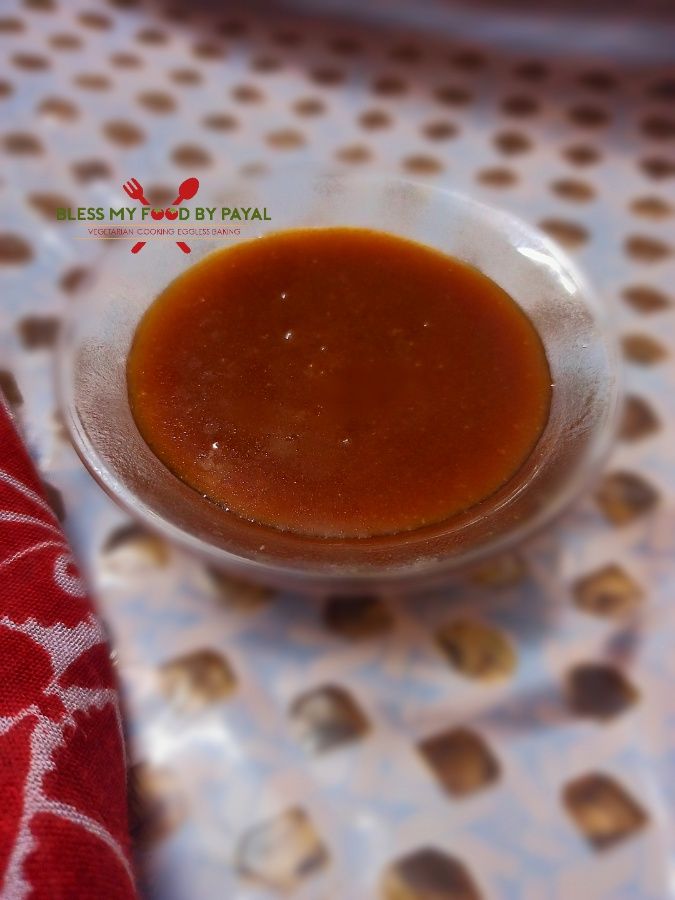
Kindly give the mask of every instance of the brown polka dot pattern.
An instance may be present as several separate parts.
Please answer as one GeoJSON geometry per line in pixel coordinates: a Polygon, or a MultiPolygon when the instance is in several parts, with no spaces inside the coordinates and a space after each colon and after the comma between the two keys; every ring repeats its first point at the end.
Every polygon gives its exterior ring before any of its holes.
{"type": "Polygon", "coordinates": [[[309,117],[320,115],[326,112],[326,108],[325,105],[321,99],[312,97],[298,99],[293,105],[293,110],[299,115],[309,117]]]}
{"type": "Polygon", "coordinates": [[[188,68],[178,68],[180,69],[175,69],[170,72],[170,78],[177,84],[183,86],[194,86],[200,84],[202,81],[202,77],[200,72],[196,70],[188,68]]]}
{"type": "Polygon", "coordinates": [[[436,89],[434,93],[435,98],[439,103],[450,106],[463,106],[469,103],[472,99],[471,94],[466,88],[455,85],[445,85],[436,89]]]}
{"type": "Polygon", "coordinates": [[[302,133],[294,129],[279,129],[281,130],[269,132],[266,136],[266,140],[269,146],[279,150],[289,150],[296,149],[304,145],[305,139],[302,133]]]}
{"type": "Polygon", "coordinates": [[[648,91],[649,95],[655,99],[667,101],[675,99],[675,78],[665,78],[652,84],[648,91]]]}
{"type": "Polygon", "coordinates": [[[575,666],[567,675],[567,693],[569,705],[573,713],[579,716],[606,721],[623,713],[639,701],[639,693],[620,670],[613,666],[596,663],[586,663],[575,666]]]}
{"type": "Polygon", "coordinates": [[[13,132],[6,135],[3,139],[2,144],[6,153],[17,156],[30,156],[41,155],[43,152],[43,146],[39,139],[30,133],[24,132],[13,132]]]}
{"type": "Polygon", "coordinates": [[[550,73],[549,69],[544,63],[535,60],[518,63],[513,70],[515,76],[523,80],[535,83],[540,83],[549,77],[550,73]]]}
{"type": "Polygon", "coordinates": [[[18,18],[8,16],[0,18],[0,33],[5,34],[16,34],[22,32],[24,29],[24,23],[18,18]]]}
{"type": "Polygon", "coordinates": [[[110,29],[113,25],[111,18],[101,13],[91,11],[78,14],[78,21],[85,27],[98,30],[105,30],[110,29]]]}
{"type": "Polygon", "coordinates": [[[595,198],[595,191],[593,187],[587,183],[576,179],[559,179],[551,184],[553,192],[562,198],[569,201],[579,203],[587,202],[595,198]]]}
{"type": "Polygon", "coordinates": [[[246,612],[257,611],[272,601],[274,593],[272,590],[247,582],[237,580],[219,570],[210,568],[208,574],[215,588],[218,602],[221,607],[239,612],[246,612]]]}
{"type": "Polygon", "coordinates": [[[427,738],[418,745],[418,749],[423,759],[444,790],[454,797],[465,797],[485,788],[499,779],[500,767],[494,755],[481,736],[474,732],[461,728],[427,738]]]}
{"type": "Polygon", "coordinates": [[[675,160],[663,157],[655,156],[651,156],[642,160],[640,164],[643,171],[650,177],[655,180],[660,181],[675,176],[675,160]]]}
{"type": "Polygon", "coordinates": [[[220,23],[217,25],[216,30],[220,35],[227,37],[239,37],[246,33],[247,29],[246,24],[240,20],[232,19],[220,23]]]}
{"type": "Polygon", "coordinates": [[[603,93],[614,90],[617,85],[616,79],[611,73],[601,70],[590,70],[579,75],[579,83],[584,87],[594,92],[603,93]]]}
{"type": "Polygon", "coordinates": [[[498,133],[494,139],[495,146],[503,154],[509,156],[519,155],[527,152],[532,149],[532,144],[529,138],[520,132],[514,131],[504,131],[498,133]]]}
{"type": "Polygon", "coordinates": [[[458,859],[432,847],[425,847],[407,854],[393,862],[385,871],[382,878],[381,891],[382,900],[420,900],[424,898],[445,900],[484,900],[472,876],[464,864],[458,859]]]}
{"type": "Polygon", "coordinates": [[[73,163],[71,168],[75,179],[83,183],[87,183],[110,178],[112,173],[108,164],[102,160],[94,159],[88,159],[79,161],[73,163]]]}
{"type": "Polygon", "coordinates": [[[437,630],[436,639],[439,647],[453,668],[466,677],[483,681],[501,680],[512,675],[517,665],[517,658],[511,643],[502,633],[490,625],[475,619],[457,619],[437,630]]]}
{"type": "Polygon", "coordinates": [[[368,162],[371,158],[371,151],[366,145],[358,144],[354,144],[339,149],[336,153],[336,158],[341,162],[349,164],[356,164],[368,162]]]}
{"type": "Polygon", "coordinates": [[[74,205],[69,198],[62,194],[50,192],[36,192],[28,195],[27,199],[30,205],[43,217],[50,222],[56,221],[56,209],[63,208],[73,207],[74,205]]]}
{"type": "Polygon", "coordinates": [[[595,164],[600,161],[601,155],[597,148],[583,144],[575,144],[568,147],[564,150],[564,156],[569,162],[576,166],[583,167],[595,164]]]}
{"type": "Polygon", "coordinates": [[[625,358],[631,362],[646,366],[655,364],[663,360],[668,356],[668,352],[663,345],[649,335],[637,333],[631,333],[623,337],[621,342],[623,351],[625,358]]]}
{"type": "Polygon", "coordinates": [[[582,246],[588,241],[589,235],[585,227],[577,223],[555,218],[547,218],[540,222],[540,227],[565,248],[574,250],[582,246]]]}
{"type": "Polygon", "coordinates": [[[136,40],[141,44],[158,46],[159,45],[164,45],[168,40],[166,33],[156,28],[142,28],[136,35],[136,40]]]}
{"type": "Polygon", "coordinates": [[[194,45],[192,52],[196,58],[204,60],[217,60],[225,58],[226,54],[226,50],[224,46],[207,41],[203,41],[194,45]]]}
{"type": "Polygon", "coordinates": [[[55,316],[26,316],[19,321],[17,328],[22,345],[29,350],[34,350],[53,347],[56,341],[61,321],[55,316]]]}
{"type": "Polygon", "coordinates": [[[203,123],[206,127],[215,131],[232,131],[238,127],[238,121],[234,116],[223,113],[214,113],[209,115],[208,115],[203,119],[203,123]]]}
{"type": "Polygon", "coordinates": [[[395,76],[382,76],[374,81],[372,88],[374,93],[383,96],[396,96],[405,93],[407,89],[407,85],[405,81],[395,76]]]}
{"type": "Polygon", "coordinates": [[[39,54],[24,52],[13,54],[12,61],[17,68],[26,72],[35,72],[47,70],[50,66],[49,60],[45,57],[39,54]]]}
{"type": "Polygon", "coordinates": [[[507,115],[520,118],[530,117],[539,112],[539,103],[533,98],[526,95],[513,95],[503,100],[501,106],[502,111],[507,115]]]}
{"type": "Polygon", "coordinates": [[[413,155],[405,157],[402,163],[404,169],[410,173],[420,175],[432,175],[440,173],[444,167],[442,163],[438,158],[424,154],[413,154],[413,155]]]}
{"type": "Polygon", "coordinates": [[[170,6],[165,9],[163,15],[168,21],[181,23],[190,21],[190,11],[183,6],[175,5],[174,6],[170,6]]]}
{"type": "Polygon", "coordinates": [[[370,727],[365,715],[351,695],[341,687],[329,685],[308,691],[297,698],[292,704],[289,711],[292,730],[297,741],[308,753],[322,753],[363,738],[370,727]]]}
{"type": "Polygon", "coordinates": [[[672,251],[668,244],[661,240],[656,238],[639,235],[633,235],[628,237],[625,243],[625,247],[626,253],[636,261],[648,263],[653,263],[661,261],[671,255],[672,251]]]}
{"type": "Polygon", "coordinates": [[[644,601],[644,592],[628,573],[616,564],[610,564],[579,579],[573,587],[574,600],[580,610],[602,617],[619,618],[630,615],[635,612],[644,601]]]}
{"type": "Polygon", "coordinates": [[[145,134],[139,127],[132,123],[124,120],[114,120],[104,124],[103,131],[108,140],[122,148],[132,147],[142,143],[145,139],[145,134]]]}
{"type": "Polygon", "coordinates": [[[268,172],[268,168],[263,162],[251,162],[240,167],[239,174],[246,178],[253,178],[264,175],[268,172]]]}
{"type": "Polygon", "coordinates": [[[588,105],[579,105],[572,108],[569,112],[569,119],[576,125],[583,128],[594,129],[608,124],[610,118],[606,111],[601,107],[588,105]]]}
{"type": "Polygon", "coordinates": [[[459,130],[455,123],[445,120],[434,120],[423,126],[422,131],[425,136],[431,140],[436,141],[443,141],[455,137],[459,130]]]}
{"type": "Polygon", "coordinates": [[[625,397],[619,435],[625,441],[633,441],[645,438],[657,432],[661,426],[660,420],[650,406],[643,398],[630,394],[625,397]]]}
{"type": "Polygon", "coordinates": [[[0,265],[4,266],[9,265],[19,265],[28,263],[33,257],[33,252],[30,243],[23,237],[17,234],[5,232],[0,232],[0,265]]]}
{"type": "Polygon", "coordinates": [[[357,55],[362,51],[362,46],[358,41],[348,35],[342,36],[339,35],[328,40],[327,44],[330,50],[337,55],[349,57],[357,55]]]}
{"type": "Polygon", "coordinates": [[[386,111],[378,109],[372,109],[366,111],[359,116],[359,124],[364,128],[368,130],[375,130],[389,127],[392,123],[391,117],[386,111]]]}
{"type": "Polygon", "coordinates": [[[77,35],[66,33],[61,33],[50,36],[49,41],[50,46],[57,50],[72,51],[78,50],[82,47],[83,43],[77,35]]]}
{"type": "Polygon", "coordinates": [[[264,95],[256,86],[243,84],[232,89],[232,98],[239,103],[259,103],[264,99],[264,95]]]}
{"type": "Polygon", "coordinates": [[[261,56],[251,60],[251,67],[253,71],[262,74],[270,74],[276,72],[283,67],[280,60],[273,56],[261,56]]]}
{"type": "Polygon", "coordinates": [[[60,278],[58,283],[61,290],[67,294],[75,294],[84,283],[89,273],[88,268],[81,266],[75,266],[66,270],[60,278]]]}
{"type": "Polygon", "coordinates": [[[393,46],[389,52],[390,60],[406,65],[412,65],[418,63],[423,57],[423,52],[419,46],[409,43],[404,43],[393,46]]]}
{"type": "Polygon", "coordinates": [[[334,87],[342,83],[345,77],[343,71],[339,69],[330,67],[320,67],[313,70],[310,74],[311,79],[315,84],[327,87],[334,87]]]}
{"type": "Polygon", "coordinates": [[[198,145],[192,144],[181,144],[172,151],[171,157],[173,162],[178,165],[184,167],[202,168],[210,165],[212,160],[210,156],[206,150],[198,145]]]}
{"type": "Polygon", "coordinates": [[[133,523],[118,527],[110,532],[101,549],[105,560],[105,569],[121,574],[127,574],[145,566],[153,568],[166,566],[169,559],[166,544],[159,538],[145,530],[142,526],[133,523]]]}
{"type": "Polygon", "coordinates": [[[323,623],[328,630],[346,639],[355,640],[374,637],[387,631],[392,627],[393,619],[388,609],[380,598],[373,596],[355,596],[353,597],[335,597],[327,601],[323,614],[323,623]]]}
{"type": "Polygon", "coordinates": [[[167,838],[181,827],[188,817],[187,800],[181,795],[177,777],[167,768],[151,766],[145,763],[140,763],[130,768],[128,780],[130,832],[135,846],[146,850],[167,838]]]}
{"type": "Polygon", "coordinates": [[[57,3],[53,0],[23,0],[23,6],[32,11],[39,12],[53,12],[57,10],[57,3]]]}
{"type": "Polygon", "coordinates": [[[649,137],[655,140],[661,141],[670,140],[675,138],[675,118],[668,118],[658,115],[653,115],[644,119],[641,125],[643,132],[649,137]]]}
{"type": "Polygon", "coordinates": [[[659,220],[665,219],[673,215],[675,208],[663,198],[652,195],[636,198],[630,205],[630,210],[635,214],[648,219],[659,220]]]}
{"type": "Polygon", "coordinates": [[[601,850],[620,842],[646,826],[647,815],[635,799],[615,780],[603,774],[593,773],[576,778],[565,786],[563,793],[563,802],[578,829],[595,849],[601,850]]]}
{"type": "Polygon", "coordinates": [[[282,29],[275,31],[272,35],[272,39],[279,45],[285,47],[296,47],[304,43],[304,35],[300,32],[289,29],[282,29]]]}
{"type": "Polygon", "coordinates": [[[145,109],[152,113],[163,114],[169,113],[174,111],[176,107],[176,103],[174,99],[170,94],[160,91],[147,91],[139,94],[137,99],[139,104],[145,109]]]}
{"type": "Polygon", "coordinates": [[[485,169],[479,171],[476,176],[478,182],[488,187],[497,188],[505,188],[510,187],[517,183],[518,177],[514,171],[504,167],[494,167],[485,169]]]}
{"type": "Polygon", "coordinates": [[[626,288],[623,292],[623,297],[625,301],[637,311],[643,313],[651,313],[663,311],[671,307],[672,302],[666,294],[659,290],[653,287],[645,285],[637,285],[626,288]]]}
{"type": "Polygon", "coordinates": [[[659,500],[659,494],[653,486],[639,475],[629,472],[620,471],[611,473],[605,476],[596,493],[596,499],[600,508],[610,522],[615,525],[620,526],[629,524],[650,512],[655,507],[659,500]]]}
{"type": "Polygon", "coordinates": [[[485,57],[477,50],[467,48],[461,50],[455,51],[449,55],[449,62],[458,69],[470,72],[474,72],[483,68],[486,63],[485,57]]]}
{"type": "Polygon", "coordinates": [[[311,818],[302,808],[294,807],[283,812],[272,819],[264,821],[245,832],[235,850],[235,868],[244,877],[255,884],[286,893],[295,890],[309,876],[324,868],[329,863],[329,854],[311,818]]]}
{"type": "Polygon", "coordinates": [[[113,66],[123,69],[134,69],[142,66],[142,60],[135,54],[127,52],[120,52],[111,54],[110,61],[113,66]]]}
{"type": "Polygon", "coordinates": [[[522,557],[516,553],[505,553],[494,557],[470,573],[470,578],[476,584],[491,588],[506,588],[520,583],[527,576],[527,567],[522,557]]]}
{"type": "Polygon", "coordinates": [[[236,685],[236,678],[227,660],[214,650],[202,649],[173,660],[160,667],[159,676],[162,690],[174,707],[183,712],[193,712],[224,700],[234,692],[236,685]]]}
{"type": "Polygon", "coordinates": [[[105,74],[95,73],[83,73],[75,77],[74,82],[78,87],[88,91],[106,91],[110,89],[112,82],[105,74]]]}
{"type": "Polygon", "coordinates": [[[0,391],[10,407],[19,407],[23,402],[23,397],[19,388],[15,377],[13,373],[4,369],[0,369],[0,391]]]}

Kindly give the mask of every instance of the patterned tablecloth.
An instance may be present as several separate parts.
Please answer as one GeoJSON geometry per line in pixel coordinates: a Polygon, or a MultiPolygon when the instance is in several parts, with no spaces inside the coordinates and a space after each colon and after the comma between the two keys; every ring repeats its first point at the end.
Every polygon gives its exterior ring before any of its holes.
{"type": "Polygon", "coordinates": [[[467,7],[438,3],[394,4],[363,3],[368,19],[317,20],[295,12],[122,0],[107,4],[70,0],[5,0],[0,11],[2,150],[0,257],[0,379],[108,622],[126,694],[140,864],[147,896],[164,900],[266,900],[281,894],[311,900],[383,898],[661,900],[671,897],[675,771],[675,484],[674,263],[675,23],[642,17],[635,29],[609,5],[601,18],[532,19],[494,4],[467,7]],[[61,315],[105,244],[76,240],[74,229],[53,220],[55,206],[121,205],[121,183],[135,175],[158,203],[167,203],[186,174],[252,178],[284,161],[327,163],[410,175],[469,191],[539,224],[569,249],[613,308],[623,355],[626,402],[620,437],[601,482],[551,532],[442,590],[417,597],[328,598],[321,604],[236,584],[142,532],[95,485],[69,446],[54,401],[51,355],[61,315]]]}

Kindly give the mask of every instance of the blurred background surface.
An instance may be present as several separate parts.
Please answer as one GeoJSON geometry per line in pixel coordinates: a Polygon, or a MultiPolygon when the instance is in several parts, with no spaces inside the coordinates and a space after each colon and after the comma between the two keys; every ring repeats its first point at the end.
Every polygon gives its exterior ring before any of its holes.
{"type": "Polygon", "coordinates": [[[128,706],[135,831],[145,896],[169,900],[302,898],[306,900],[368,899],[661,900],[672,896],[675,721],[672,599],[675,586],[675,254],[675,18],[668,2],[579,4],[405,2],[185,3],[65,0],[4,0],[0,11],[1,217],[0,238],[0,380],[109,625],[128,706]],[[64,310],[106,249],[104,242],[77,240],[75,228],[53,220],[56,206],[123,205],[122,182],[136,176],[156,204],[169,203],[185,176],[246,182],[288,162],[395,173],[461,189],[520,214],[565,246],[613,309],[626,393],[620,436],[602,481],[557,526],[518,552],[412,601],[397,597],[327,598],[315,603],[234,583],[145,534],[106,498],[84,470],[65,436],[53,392],[53,352],[64,310]]]}

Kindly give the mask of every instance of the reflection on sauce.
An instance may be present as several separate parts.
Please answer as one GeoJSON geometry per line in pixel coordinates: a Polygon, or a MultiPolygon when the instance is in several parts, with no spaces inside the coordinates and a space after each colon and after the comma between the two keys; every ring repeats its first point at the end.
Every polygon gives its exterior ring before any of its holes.
{"type": "Polygon", "coordinates": [[[131,408],[140,432],[158,458],[183,481],[214,502],[247,519],[282,529],[321,537],[362,537],[399,532],[438,522],[481,501],[509,480],[528,457],[545,425],[550,405],[551,379],[541,340],[528,318],[503,290],[475,269],[427,247],[385,233],[349,228],[287,230],[213,253],[172,282],[147,311],[136,332],[127,367],[131,408]]]}

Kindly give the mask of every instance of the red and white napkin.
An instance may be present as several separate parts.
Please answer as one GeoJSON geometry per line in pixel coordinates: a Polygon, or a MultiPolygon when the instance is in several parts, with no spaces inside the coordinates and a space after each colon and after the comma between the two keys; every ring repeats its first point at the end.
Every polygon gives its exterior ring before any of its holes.
{"type": "Polygon", "coordinates": [[[127,816],[125,756],[117,688],[103,630],[81,581],[63,533],[44,496],[40,482],[0,396],[0,896],[6,900],[127,900],[136,896],[130,858],[127,816]]]}

